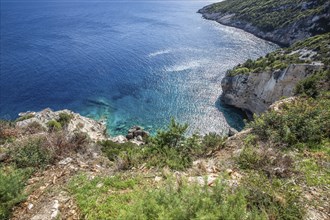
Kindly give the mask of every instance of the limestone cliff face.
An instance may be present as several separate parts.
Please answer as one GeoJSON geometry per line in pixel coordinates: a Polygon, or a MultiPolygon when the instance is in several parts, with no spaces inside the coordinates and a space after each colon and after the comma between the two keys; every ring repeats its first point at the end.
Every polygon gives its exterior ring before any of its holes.
{"type": "Polygon", "coordinates": [[[271,72],[252,73],[233,76],[226,75],[222,81],[223,94],[221,95],[221,99],[227,104],[240,108],[251,113],[260,113],[265,111],[269,106],[282,97],[288,97],[293,96],[295,87],[298,82],[317,71],[323,68],[323,64],[292,64],[284,70],[279,70],[271,72]]]}
{"type": "Polygon", "coordinates": [[[216,21],[221,24],[234,27],[245,30],[245,31],[253,34],[258,37],[284,46],[288,46],[300,40],[305,39],[312,36],[330,31],[330,2],[325,7],[325,13],[317,15],[312,15],[281,28],[271,31],[266,31],[262,30],[248,22],[243,20],[239,20],[235,19],[235,14],[227,13],[216,13],[210,12],[211,5],[206,6],[198,11],[205,19],[212,20],[216,21]]]}

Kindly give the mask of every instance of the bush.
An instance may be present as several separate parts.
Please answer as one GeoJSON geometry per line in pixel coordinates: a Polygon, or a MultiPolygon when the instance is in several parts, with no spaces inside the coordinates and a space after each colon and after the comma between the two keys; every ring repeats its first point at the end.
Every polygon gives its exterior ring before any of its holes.
{"type": "Polygon", "coordinates": [[[302,80],[296,85],[295,92],[296,95],[307,95],[307,96],[315,98],[319,96],[322,91],[329,91],[330,89],[330,70],[325,70],[327,71],[321,71],[306,78],[302,80]]]}
{"type": "Polygon", "coordinates": [[[41,125],[41,124],[35,121],[32,122],[26,126],[25,131],[27,133],[31,134],[35,134],[39,132],[47,130],[41,125]]]}
{"type": "Polygon", "coordinates": [[[107,155],[110,160],[118,162],[119,168],[128,169],[145,163],[149,166],[163,167],[167,166],[173,169],[181,170],[192,165],[193,158],[198,156],[204,153],[199,135],[195,134],[190,137],[184,137],[188,126],[186,124],[182,125],[177,123],[172,119],[168,128],[169,129],[158,131],[155,137],[149,137],[145,146],[137,146],[129,142],[128,143],[120,144],[109,141],[100,142],[103,152],[107,155]]]}
{"type": "Polygon", "coordinates": [[[5,171],[4,169],[0,169],[0,219],[9,219],[13,206],[25,199],[25,195],[23,194],[23,190],[27,179],[28,179],[31,174],[31,170],[21,170],[23,169],[5,171]]]}
{"type": "Polygon", "coordinates": [[[279,112],[272,111],[264,113],[260,116],[255,116],[253,121],[247,125],[252,128],[254,133],[262,140],[269,140],[289,147],[298,146],[299,143],[304,145],[310,148],[317,147],[322,140],[330,136],[330,124],[328,123],[330,120],[330,113],[329,109],[330,103],[330,99],[320,99],[316,100],[312,99],[300,99],[292,103],[284,105],[283,109],[279,112]]]}
{"type": "Polygon", "coordinates": [[[38,168],[42,168],[48,165],[52,160],[53,155],[51,151],[43,146],[43,144],[42,139],[32,139],[27,142],[28,143],[23,143],[19,144],[16,146],[14,148],[10,153],[13,159],[13,160],[19,168],[33,167],[38,168]]]}
{"type": "Polygon", "coordinates": [[[19,132],[20,131],[16,128],[15,127],[13,122],[4,120],[0,120],[0,144],[4,144],[7,141],[11,141],[18,136],[19,132]]]}
{"type": "Polygon", "coordinates": [[[202,144],[204,148],[204,152],[206,152],[210,150],[214,150],[225,147],[224,146],[224,143],[226,138],[219,135],[215,133],[211,133],[207,134],[203,137],[202,144]]]}
{"type": "Polygon", "coordinates": [[[239,164],[240,168],[244,169],[255,170],[260,171],[269,177],[279,177],[283,178],[291,176],[293,172],[293,160],[289,155],[284,155],[280,152],[274,149],[270,148],[257,148],[253,146],[245,146],[240,154],[238,158],[236,158],[238,164],[239,164]]]}
{"type": "Polygon", "coordinates": [[[55,120],[51,120],[47,122],[47,125],[50,131],[60,131],[62,128],[61,122],[60,124],[59,122],[55,120]]]}
{"type": "Polygon", "coordinates": [[[63,112],[60,112],[62,113],[59,113],[59,119],[57,120],[61,125],[63,127],[67,126],[70,122],[73,117],[73,116],[74,115],[63,112]]]}
{"type": "Polygon", "coordinates": [[[304,215],[304,210],[299,200],[301,194],[301,190],[292,182],[284,182],[283,180],[274,178],[269,180],[265,175],[256,173],[248,173],[247,178],[245,178],[241,184],[241,187],[247,190],[246,198],[250,206],[262,213],[265,213],[267,217],[266,219],[302,219],[304,215]]]}
{"type": "Polygon", "coordinates": [[[133,167],[136,167],[145,162],[145,158],[147,157],[147,154],[145,153],[143,148],[138,146],[137,145],[130,142],[128,142],[121,144],[113,142],[114,141],[106,140],[108,141],[101,142],[102,150],[110,160],[116,162],[117,169],[120,170],[125,170],[129,169],[133,167]]]}

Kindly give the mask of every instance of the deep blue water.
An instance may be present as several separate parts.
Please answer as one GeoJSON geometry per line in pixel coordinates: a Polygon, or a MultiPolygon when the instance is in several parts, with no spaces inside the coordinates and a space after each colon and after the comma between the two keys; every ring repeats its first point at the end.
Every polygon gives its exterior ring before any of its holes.
{"type": "Polygon", "coordinates": [[[232,109],[223,106],[218,100],[221,90],[220,82],[226,70],[249,58],[254,59],[274,50],[277,46],[237,29],[224,26],[211,21],[204,20],[195,12],[209,2],[183,1],[140,1],[116,2],[106,1],[1,1],[1,54],[0,97],[1,105],[0,118],[16,118],[19,112],[31,110],[38,111],[48,107],[57,110],[66,108],[96,119],[106,119],[110,134],[125,133],[127,128],[135,124],[139,124],[153,131],[168,124],[170,117],[174,116],[178,121],[190,123],[190,131],[198,130],[202,133],[214,131],[220,133],[228,124],[240,129],[243,124],[241,115],[232,109]]]}

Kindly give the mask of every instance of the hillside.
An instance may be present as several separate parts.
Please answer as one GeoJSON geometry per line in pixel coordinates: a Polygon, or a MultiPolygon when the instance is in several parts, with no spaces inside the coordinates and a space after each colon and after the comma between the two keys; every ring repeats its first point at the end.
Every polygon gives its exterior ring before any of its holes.
{"type": "MultiPolygon", "coordinates": [[[[151,136],[138,125],[128,130],[126,136],[108,137],[103,122],[90,119],[68,110],[54,111],[48,109],[38,112],[24,112],[14,121],[0,120],[0,219],[22,220],[94,219],[231,219],[239,220],[280,219],[330,220],[330,57],[330,32],[299,41],[287,48],[281,49],[255,60],[248,60],[228,71],[222,82],[223,91],[222,100],[228,104],[236,106],[254,114],[243,131],[223,136],[213,133],[202,136],[197,133],[187,136],[188,125],[178,123],[172,118],[167,127],[151,136]]],[[[212,5],[215,9],[232,6],[232,10],[238,10],[243,1],[232,0],[212,5]]],[[[263,1],[244,1],[246,9],[239,14],[255,10],[263,1]]],[[[259,12],[267,14],[270,6],[281,6],[289,1],[276,2],[272,0],[259,12]]],[[[321,5],[311,5],[307,6],[318,11],[321,5]]],[[[259,21],[250,18],[257,26],[259,21]]],[[[317,1],[325,6],[327,1],[317,1]]],[[[302,1],[295,1],[300,8],[302,1]]],[[[297,8],[289,4],[292,10],[297,8]]]]}
{"type": "Polygon", "coordinates": [[[204,18],[217,21],[222,24],[239,28],[251,33],[261,38],[286,46],[290,45],[299,40],[319,34],[325,33],[330,31],[330,3],[326,0],[310,0],[306,1],[300,0],[286,0],[282,1],[270,0],[232,0],[228,1],[224,1],[207,6],[197,12],[202,14],[204,18]]]}
{"type": "Polygon", "coordinates": [[[65,111],[52,113],[47,110],[50,123],[45,127],[30,116],[23,116],[15,122],[0,122],[0,200],[0,219],[137,219],[183,219],[201,218],[246,219],[302,219],[328,219],[330,215],[329,204],[329,190],[330,178],[328,166],[330,158],[329,147],[329,97],[322,95],[315,99],[301,97],[282,101],[274,105],[270,111],[249,124],[247,129],[229,138],[211,134],[202,137],[196,134],[190,137],[184,136],[188,125],[181,125],[172,120],[168,128],[158,132],[155,137],[144,139],[143,145],[138,145],[123,139],[118,143],[119,139],[102,136],[98,141],[90,139],[88,132],[94,133],[93,129],[82,131],[67,129],[80,120],[79,128],[88,127],[90,122],[77,114],[65,111]],[[62,125],[56,127],[54,121],[62,125]]]}

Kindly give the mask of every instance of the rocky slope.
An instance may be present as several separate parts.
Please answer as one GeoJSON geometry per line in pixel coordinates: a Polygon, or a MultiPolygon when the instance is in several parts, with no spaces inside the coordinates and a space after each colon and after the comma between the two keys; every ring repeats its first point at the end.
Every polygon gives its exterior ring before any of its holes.
{"type": "Polygon", "coordinates": [[[69,115],[71,117],[66,126],[66,131],[69,136],[77,132],[82,132],[88,134],[91,140],[96,141],[107,139],[105,123],[93,120],[89,118],[80,115],[69,110],[52,111],[52,110],[48,108],[38,112],[31,112],[19,113],[20,117],[16,124],[17,126],[23,128],[28,126],[32,123],[36,123],[40,125],[45,129],[48,129],[48,122],[55,120],[59,120],[61,114],[69,115]]]}
{"type": "Polygon", "coordinates": [[[232,70],[228,71],[222,82],[223,93],[220,97],[225,103],[242,109],[250,113],[259,113],[263,112],[274,102],[283,97],[289,97],[294,95],[297,83],[306,78],[320,71],[324,71],[329,68],[329,60],[328,60],[330,49],[329,45],[330,39],[330,34],[326,34],[320,36],[311,38],[289,48],[277,51],[255,61],[250,60],[243,64],[236,67],[232,70]]]}
{"type": "Polygon", "coordinates": [[[231,0],[209,5],[197,11],[202,14],[205,19],[213,20],[225,25],[242,29],[259,37],[276,43],[281,45],[288,46],[298,41],[312,36],[330,31],[330,3],[327,1],[317,1],[313,0],[303,1],[292,0],[278,1],[262,1],[250,0],[246,1],[238,0],[231,0]]]}

